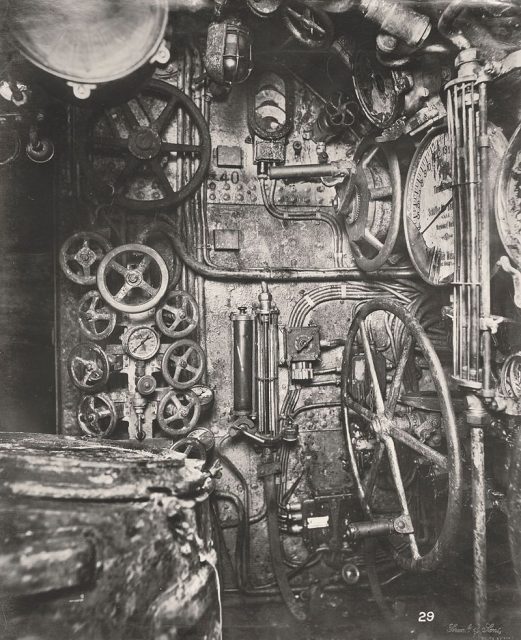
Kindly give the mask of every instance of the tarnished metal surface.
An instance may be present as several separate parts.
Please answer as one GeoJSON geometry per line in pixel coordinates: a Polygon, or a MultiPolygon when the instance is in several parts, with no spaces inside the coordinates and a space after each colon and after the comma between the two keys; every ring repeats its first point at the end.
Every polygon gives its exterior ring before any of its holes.
{"type": "Polygon", "coordinates": [[[0,587],[3,612],[3,638],[33,637],[42,640],[71,637],[88,640],[108,640],[133,638],[176,639],[180,631],[200,638],[215,639],[219,637],[219,618],[214,554],[209,539],[207,504],[196,488],[206,481],[206,475],[199,470],[200,463],[188,461],[175,452],[169,456],[89,443],[79,439],[4,435],[1,442],[3,477],[0,486],[0,566],[3,576],[0,587]],[[16,478],[12,467],[5,469],[7,453],[23,472],[22,478],[16,478]]]}

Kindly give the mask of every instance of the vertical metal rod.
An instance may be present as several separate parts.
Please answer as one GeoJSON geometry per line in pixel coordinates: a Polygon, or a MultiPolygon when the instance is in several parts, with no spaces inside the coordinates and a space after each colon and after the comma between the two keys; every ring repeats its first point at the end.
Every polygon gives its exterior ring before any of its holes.
{"type": "Polygon", "coordinates": [[[278,365],[279,351],[278,326],[278,311],[272,310],[269,317],[269,410],[269,421],[270,433],[276,436],[279,432],[279,410],[278,373],[279,369],[278,365]]]}
{"type": "Polygon", "coordinates": [[[483,429],[475,427],[471,429],[472,477],[473,532],[474,574],[474,589],[475,625],[480,628],[486,623],[487,611],[487,568],[486,519],[485,494],[485,472],[484,449],[483,429]]]}
{"type": "Polygon", "coordinates": [[[479,237],[480,233],[477,194],[477,183],[478,179],[477,170],[476,125],[477,111],[475,101],[475,86],[473,82],[469,84],[468,103],[468,121],[469,125],[468,140],[468,181],[470,226],[470,286],[470,342],[469,379],[473,381],[479,381],[479,319],[480,315],[479,298],[479,237]]]}
{"type": "MultiPolygon", "coordinates": [[[[481,222],[481,315],[482,319],[489,318],[491,312],[490,291],[490,202],[489,157],[488,116],[487,91],[487,86],[485,82],[479,84],[479,120],[480,176],[481,222]]],[[[491,389],[491,331],[485,330],[483,334],[483,391],[487,396],[491,389]]]]}

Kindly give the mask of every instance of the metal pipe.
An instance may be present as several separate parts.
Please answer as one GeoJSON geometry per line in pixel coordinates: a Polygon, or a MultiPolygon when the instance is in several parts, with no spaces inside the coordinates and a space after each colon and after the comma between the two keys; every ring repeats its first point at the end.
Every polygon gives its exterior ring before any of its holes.
{"type": "Polygon", "coordinates": [[[247,313],[246,307],[240,307],[238,312],[231,313],[233,332],[233,414],[239,416],[251,416],[254,412],[254,359],[255,337],[255,317],[253,313],[247,313]]]}
{"type": "Polygon", "coordinates": [[[487,550],[486,531],[485,477],[484,440],[484,433],[482,428],[474,427],[471,430],[472,486],[473,527],[474,583],[474,590],[475,622],[477,628],[481,628],[486,623],[487,613],[487,561],[486,554],[487,550]]]}
{"type": "Polygon", "coordinates": [[[269,267],[265,269],[248,269],[234,270],[208,266],[200,262],[189,253],[184,242],[175,234],[171,240],[176,253],[180,260],[194,272],[210,280],[217,280],[239,282],[316,282],[347,281],[351,280],[358,281],[365,281],[369,279],[380,279],[391,280],[399,278],[417,278],[417,273],[411,268],[387,268],[367,274],[355,268],[333,269],[309,269],[282,267],[269,267]]]}
{"type": "Polygon", "coordinates": [[[268,166],[267,176],[271,179],[297,180],[311,178],[346,176],[348,173],[345,167],[338,163],[333,163],[321,164],[300,165],[268,166]]]}
{"type": "MultiPolygon", "coordinates": [[[[484,320],[490,316],[491,309],[490,290],[490,199],[489,191],[490,185],[488,178],[490,165],[489,152],[488,119],[487,86],[483,81],[479,86],[479,135],[480,169],[481,182],[480,187],[481,211],[481,245],[480,249],[481,263],[481,318],[484,320]]],[[[483,371],[482,378],[484,395],[489,396],[491,392],[491,334],[489,330],[485,330],[483,334],[483,371]]]]}

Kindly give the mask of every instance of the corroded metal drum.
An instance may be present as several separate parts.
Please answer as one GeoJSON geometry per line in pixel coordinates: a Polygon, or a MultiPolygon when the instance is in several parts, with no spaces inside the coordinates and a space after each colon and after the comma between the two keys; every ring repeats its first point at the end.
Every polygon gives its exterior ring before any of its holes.
{"type": "Polygon", "coordinates": [[[132,638],[172,640],[182,632],[194,639],[216,640],[220,634],[220,625],[214,555],[211,547],[207,505],[207,492],[211,481],[199,463],[173,451],[136,449],[129,444],[101,444],[79,438],[21,434],[0,434],[0,599],[4,612],[2,637],[47,640],[75,637],[79,640],[114,640],[132,638]]]}
{"type": "Polygon", "coordinates": [[[83,99],[88,98],[93,90],[108,83],[127,78],[158,58],[164,63],[168,58],[168,51],[161,48],[168,17],[167,0],[91,0],[84,2],[73,0],[11,0],[8,12],[8,29],[15,46],[33,65],[54,77],[65,81],[76,98],[83,99]]]}

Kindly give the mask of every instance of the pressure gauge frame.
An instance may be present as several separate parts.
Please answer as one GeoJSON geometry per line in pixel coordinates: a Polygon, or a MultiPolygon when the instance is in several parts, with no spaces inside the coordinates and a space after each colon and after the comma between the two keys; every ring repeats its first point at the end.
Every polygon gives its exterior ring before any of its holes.
{"type": "Polygon", "coordinates": [[[135,360],[146,361],[155,357],[160,349],[160,338],[158,333],[152,327],[145,325],[137,325],[129,328],[122,337],[122,343],[125,350],[128,355],[135,360]],[[140,349],[148,343],[145,351],[140,353],[140,349]]]}
{"type": "Polygon", "coordinates": [[[496,223],[500,239],[507,254],[517,267],[521,267],[521,240],[520,236],[521,224],[521,128],[521,123],[516,129],[510,140],[502,161],[496,191],[496,205],[495,209],[496,223]]]}
{"type": "MultiPolygon", "coordinates": [[[[431,229],[431,237],[439,226],[445,237],[451,227],[454,232],[452,209],[452,198],[451,151],[447,126],[443,125],[432,128],[424,137],[416,150],[409,166],[404,193],[404,205],[403,209],[404,231],[408,252],[414,267],[422,279],[432,286],[445,286],[453,282],[454,272],[442,279],[431,277],[431,269],[426,262],[429,258],[429,248],[422,235],[427,231],[431,229]],[[426,212],[422,211],[422,196],[428,181],[432,184],[432,197],[428,202],[434,204],[435,198],[441,196],[442,201],[430,220],[423,222],[426,212]],[[435,148],[441,151],[441,156],[435,157],[434,152],[435,148]],[[436,184],[436,178],[441,177],[445,181],[440,184],[436,184]],[[434,222],[441,217],[442,223],[434,227],[434,222]],[[419,250],[425,251],[425,255],[420,255],[419,250]],[[415,222],[415,213],[417,209],[417,219],[415,222]],[[447,159],[442,164],[442,157],[447,159]],[[430,152],[431,156],[426,155],[430,152]]],[[[454,243],[452,249],[452,259],[454,262],[454,243]]]]}
{"type": "MultiPolygon", "coordinates": [[[[454,279],[454,219],[452,201],[451,149],[447,126],[444,124],[433,128],[424,136],[415,152],[409,167],[404,194],[403,218],[405,239],[411,261],[421,278],[429,284],[437,287],[450,285],[454,279]],[[433,246],[428,246],[425,236],[428,231],[433,246]],[[446,273],[451,259],[452,261],[452,273],[446,273]],[[432,276],[433,266],[439,271],[437,276],[432,276]],[[425,197],[425,191],[428,187],[432,192],[425,197]],[[429,211],[421,210],[428,205],[429,211]],[[441,276],[443,266],[446,274],[441,276]],[[438,200],[438,206],[433,207],[438,200]],[[449,242],[452,234],[452,244],[449,242]],[[430,219],[425,220],[428,214],[430,219]]],[[[495,187],[500,163],[507,146],[507,142],[500,128],[489,122],[488,128],[490,142],[490,169],[488,177],[492,191],[495,187]]]]}

